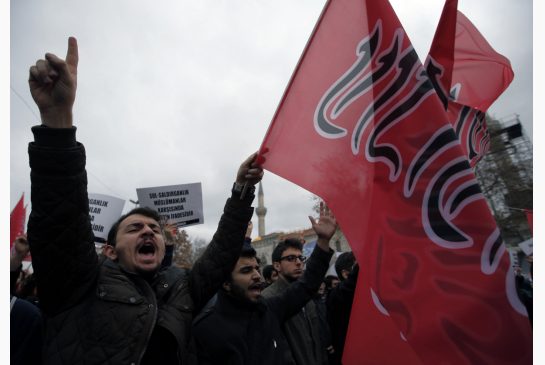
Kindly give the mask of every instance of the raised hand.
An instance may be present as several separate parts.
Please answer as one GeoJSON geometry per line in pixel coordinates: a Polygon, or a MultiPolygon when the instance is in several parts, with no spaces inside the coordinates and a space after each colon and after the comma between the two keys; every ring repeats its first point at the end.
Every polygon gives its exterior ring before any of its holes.
{"type": "Polygon", "coordinates": [[[17,236],[15,240],[13,245],[14,249],[14,253],[19,257],[24,258],[28,254],[30,250],[26,235],[27,234],[22,234],[24,235],[17,236]]]}
{"type": "Polygon", "coordinates": [[[337,228],[337,224],[336,220],[327,206],[322,202],[320,204],[320,212],[318,220],[315,220],[313,217],[309,216],[313,229],[318,236],[317,245],[324,250],[329,250],[329,242],[335,233],[337,228]]]}
{"type": "Polygon", "coordinates": [[[26,257],[30,250],[26,235],[25,234],[17,236],[13,244],[12,251],[10,257],[10,270],[15,271],[21,264],[24,258],[26,257]]]}
{"type": "Polygon", "coordinates": [[[30,67],[29,74],[29,85],[31,94],[39,109],[41,114],[42,124],[52,128],[68,128],[72,126],[72,109],[75,99],[77,84],[78,48],[76,39],[73,37],[68,38],[68,48],[65,61],[55,55],[47,52],[44,59],[38,60],[34,66],[30,67]]]}
{"type": "Polygon", "coordinates": [[[242,185],[248,183],[254,185],[258,183],[263,177],[264,173],[263,169],[257,162],[257,152],[255,152],[244,161],[239,168],[237,174],[236,183],[242,185]]]}

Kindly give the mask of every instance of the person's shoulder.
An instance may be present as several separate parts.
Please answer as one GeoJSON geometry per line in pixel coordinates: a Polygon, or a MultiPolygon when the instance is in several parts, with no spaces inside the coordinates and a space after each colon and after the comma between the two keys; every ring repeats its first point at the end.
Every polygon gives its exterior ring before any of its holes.
{"type": "Polygon", "coordinates": [[[180,268],[176,266],[169,266],[164,268],[160,271],[160,275],[164,277],[168,282],[173,282],[181,280],[187,280],[189,279],[190,271],[189,269],[180,268]]]}
{"type": "Polygon", "coordinates": [[[278,290],[276,286],[276,282],[273,283],[267,287],[262,291],[262,295],[264,298],[268,298],[277,294],[278,292],[278,290]]]}
{"type": "Polygon", "coordinates": [[[16,321],[20,318],[26,322],[32,322],[36,320],[41,320],[42,316],[39,308],[30,302],[24,299],[13,297],[11,298],[12,302],[11,315],[16,321]]]}
{"type": "Polygon", "coordinates": [[[211,306],[207,307],[206,307],[201,310],[198,315],[194,318],[193,322],[193,326],[196,327],[204,324],[209,321],[208,320],[212,319],[215,313],[216,313],[216,309],[214,305],[211,306]]]}
{"type": "Polygon", "coordinates": [[[338,298],[339,292],[339,286],[332,288],[328,291],[326,295],[325,302],[326,304],[330,303],[338,298]]]}
{"type": "Polygon", "coordinates": [[[282,279],[280,278],[273,283],[263,290],[262,295],[266,298],[278,295],[284,291],[289,285],[290,284],[286,282],[282,279]]]}

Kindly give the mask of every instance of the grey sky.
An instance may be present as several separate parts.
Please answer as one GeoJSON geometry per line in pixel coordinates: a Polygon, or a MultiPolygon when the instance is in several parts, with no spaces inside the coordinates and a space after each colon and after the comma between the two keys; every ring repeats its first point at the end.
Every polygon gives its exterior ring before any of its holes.
{"type": "MultiPolygon", "coordinates": [[[[74,113],[78,139],[86,146],[90,192],[112,195],[127,200],[126,210],[132,207],[128,200],[136,198],[136,188],[202,182],[205,224],[187,228],[189,235],[209,240],[214,232],[239,164],[259,147],[294,68],[325,2],[316,0],[222,0],[110,1],[28,0],[10,2],[10,86],[10,210],[23,192],[28,203],[30,192],[27,144],[32,138],[30,127],[39,123],[36,117],[38,112],[27,88],[28,68],[47,51],[65,57],[68,35],[78,38],[80,59],[77,96],[74,113]]],[[[459,7],[484,35],[495,49],[511,60],[515,75],[513,83],[489,110],[497,118],[519,114],[528,135],[532,136],[532,2],[528,0],[459,0],[459,7]]],[[[308,227],[312,204],[311,194],[291,183],[266,171],[264,181],[267,232],[308,227]]],[[[396,0],[391,2],[422,60],[427,54],[444,2],[440,0],[396,0]]]]}

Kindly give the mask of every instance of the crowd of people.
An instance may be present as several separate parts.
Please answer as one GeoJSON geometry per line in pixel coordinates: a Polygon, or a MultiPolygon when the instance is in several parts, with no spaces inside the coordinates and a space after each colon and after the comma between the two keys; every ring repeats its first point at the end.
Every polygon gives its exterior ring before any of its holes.
{"type": "MultiPolygon", "coordinates": [[[[336,220],[327,207],[321,204],[318,218],[309,217],[317,238],[316,247],[308,258],[304,256],[302,243],[296,239],[287,239],[278,243],[271,256],[272,265],[261,267],[250,238],[255,186],[263,177],[262,163],[255,152],[241,163],[214,236],[204,252],[189,271],[172,265],[172,244],[167,243],[159,214],[150,208],[138,207],[121,216],[112,226],[102,253],[96,254],[89,215],[84,145],[77,141],[72,111],[77,85],[78,48],[76,38],[69,38],[65,60],[49,53],[29,69],[29,85],[32,96],[40,111],[41,125],[31,128],[35,140],[29,144],[29,161],[31,169],[32,207],[26,235],[19,236],[14,243],[11,258],[11,364],[261,364],[336,365],[341,363],[359,269],[352,252],[342,253],[335,261],[336,276],[326,276],[333,252],[328,243],[337,229],[336,220]],[[31,251],[34,274],[26,277],[21,273],[22,259],[31,251]]],[[[517,277],[517,284],[530,299],[525,301],[531,306],[531,289],[526,281],[517,277]]]]}
{"type": "MultiPolygon", "coordinates": [[[[96,254],[89,213],[84,146],[77,139],[72,112],[77,86],[78,49],[76,39],[70,37],[65,60],[49,53],[29,69],[29,85],[31,94],[40,111],[41,125],[31,128],[35,140],[29,144],[29,161],[31,169],[32,207],[26,234],[17,238],[11,256],[11,364],[328,364],[332,354],[342,353],[342,346],[336,349],[329,328],[340,328],[329,321],[328,312],[337,310],[328,306],[331,295],[326,295],[324,277],[334,252],[328,244],[338,226],[328,207],[321,205],[319,218],[308,217],[318,238],[316,248],[307,260],[298,241],[286,240],[279,243],[273,254],[273,265],[262,272],[250,239],[255,186],[263,177],[262,162],[254,152],[239,167],[216,232],[205,251],[189,271],[172,265],[172,246],[167,244],[160,217],[156,211],[145,207],[138,207],[121,216],[112,226],[101,254],[96,254]],[[21,280],[22,260],[31,250],[34,275],[21,280]]],[[[355,288],[341,283],[339,295],[350,302],[355,288]]],[[[345,269],[352,273],[353,264],[345,269]]]]}

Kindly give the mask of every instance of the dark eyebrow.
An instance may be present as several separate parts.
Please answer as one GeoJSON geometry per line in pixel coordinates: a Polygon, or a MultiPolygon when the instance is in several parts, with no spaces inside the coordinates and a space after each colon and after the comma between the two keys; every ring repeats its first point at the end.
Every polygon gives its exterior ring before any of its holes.
{"type": "Polygon", "coordinates": [[[259,267],[258,265],[255,266],[251,265],[247,265],[242,267],[238,271],[242,273],[247,271],[255,269],[256,270],[259,272],[260,272],[259,267]]]}
{"type": "MultiPolygon", "coordinates": [[[[126,228],[128,230],[134,228],[141,229],[143,228],[145,224],[141,222],[135,222],[127,225],[126,228]]],[[[152,230],[161,228],[160,225],[154,223],[151,223],[147,224],[152,230]]]]}
{"type": "Polygon", "coordinates": [[[139,229],[143,227],[144,225],[143,223],[139,222],[133,222],[135,223],[131,223],[126,226],[127,229],[135,228],[139,228],[139,229]]]}

